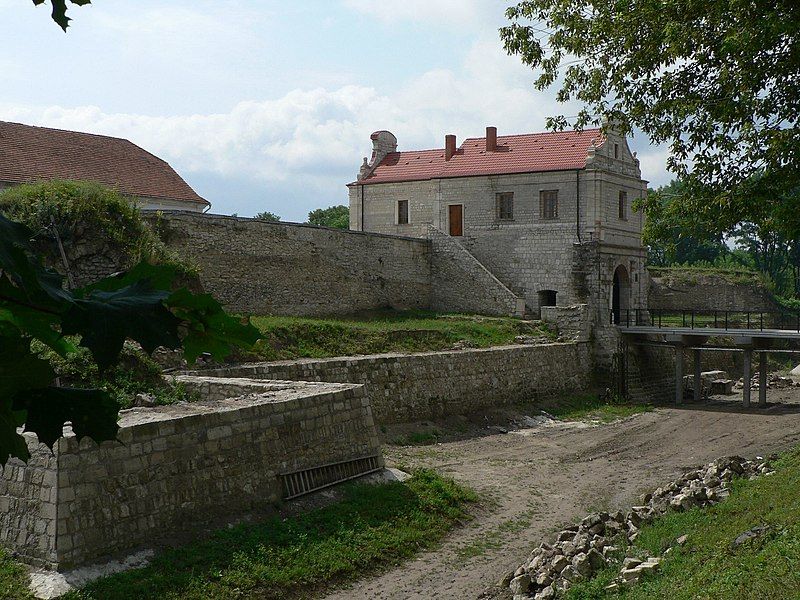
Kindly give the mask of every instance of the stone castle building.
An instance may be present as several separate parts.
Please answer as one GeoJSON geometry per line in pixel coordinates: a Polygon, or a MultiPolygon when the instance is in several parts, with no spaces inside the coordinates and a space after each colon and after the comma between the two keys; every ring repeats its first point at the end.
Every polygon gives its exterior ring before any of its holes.
{"type": "Polygon", "coordinates": [[[202,212],[210,208],[210,203],[195,192],[167,162],[125,139],[107,136],[0,121],[0,190],[16,185],[57,179],[93,181],[114,189],[134,200],[142,210],[172,210],[202,212]]]}
{"type": "Polygon", "coordinates": [[[626,138],[609,128],[499,136],[495,127],[487,127],[485,137],[465,139],[459,147],[453,134],[445,137],[445,149],[397,151],[397,138],[389,131],[376,131],[371,137],[373,148],[371,159],[365,159],[356,181],[349,184],[350,229],[413,237],[448,236],[525,302],[528,313],[538,314],[541,307],[589,302],[599,319],[607,320],[610,314],[646,305],[645,250],[640,242],[644,215],[632,209],[632,202],[646,194],[647,182],[642,180],[638,159],[629,149],[626,138]]]}

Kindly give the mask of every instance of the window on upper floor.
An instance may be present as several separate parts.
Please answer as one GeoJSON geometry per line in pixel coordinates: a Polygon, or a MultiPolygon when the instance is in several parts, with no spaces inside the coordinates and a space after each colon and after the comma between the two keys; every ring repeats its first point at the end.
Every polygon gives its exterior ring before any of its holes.
{"type": "Polygon", "coordinates": [[[398,200],[397,207],[397,224],[409,224],[409,204],[408,200],[398,200]]]}
{"type": "Polygon", "coordinates": [[[623,191],[619,191],[618,204],[618,216],[620,220],[627,220],[627,192],[623,191]]]}
{"type": "Polygon", "coordinates": [[[558,190],[542,190],[540,193],[540,217],[543,219],[558,219],[558,190]]]}
{"type": "Polygon", "coordinates": [[[513,204],[514,196],[513,192],[496,193],[496,214],[498,220],[514,220],[514,209],[513,204]]]}
{"type": "Polygon", "coordinates": [[[614,146],[614,158],[617,159],[619,158],[619,144],[615,143],[614,146]]]}

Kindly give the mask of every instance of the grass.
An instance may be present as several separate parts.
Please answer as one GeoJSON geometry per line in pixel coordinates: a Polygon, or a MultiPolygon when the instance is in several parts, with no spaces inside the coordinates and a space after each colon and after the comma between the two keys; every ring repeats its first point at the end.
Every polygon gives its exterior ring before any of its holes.
{"type": "Polygon", "coordinates": [[[462,560],[481,556],[490,551],[502,548],[506,545],[510,535],[515,534],[525,529],[530,526],[531,522],[532,511],[527,511],[518,518],[504,521],[495,528],[489,531],[481,533],[480,538],[463,546],[456,551],[457,557],[462,560]]]}
{"type": "Polygon", "coordinates": [[[26,568],[12,559],[6,550],[0,549],[0,598],[7,600],[32,600],[34,597],[29,591],[27,586],[28,582],[28,577],[26,568]]]}
{"type": "Polygon", "coordinates": [[[164,552],[155,558],[149,566],[97,580],[64,598],[71,600],[126,600],[159,598],[165,600],[257,598],[270,599],[307,597],[326,588],[354,580],[382,566],[394,565],[424,549],[436,545],[447,531],[468,518],[467,506],[478,499],[474,493],[429,470],[419,470],[406,482],[381,485],[352,484],[343,488],[344,499],[330,506],[285,519],[276,517],[256,525],[246,524],[219,531],[209,539],[164,552]]]}
{"type": "Polygon", "coordinates": [[[545,404],[542,408],[553,416],[563,420],[573,421],[580,420],[598,420],[605,423],[653,410],[652,405],[630,403],[612,398],[608,400],[600,397],[596,394],[585,394],[560,399],[552,404],[545,404]]]}
{"type": "Polygon", "coordinates": [[[435,313],[426,311],[386,311],[367,312],[353,317],[317,318],[272,316],[251,318],[251,322],[261,331],[264,337],[255,350],[255,358],[261,360],[327,357],[390,352],[418,352],[449,349],[458,342],[464,342],[470,346],[485,347],[512,344],[517,335],[529,335],[555,339],[556,335],[541,322],[507,318],[435,313]]]}
{"type": "Polygon", "coordinates": [[[785,455],[776,464],[776,473],[753,481],[740,480],[733,483],[731,496],[723,503],[704,509],[694,509],[685,513],[670,513],[643,528],[633,547],[634,551],[660,556],[681,535],[689,535],[685,546],[676,546],[663,562],[661,573],[642,580],[641,584],[619,594],[611,594],[603,589],[617,573],[618,569],[605,569],[595,580],[573,587],[566,596],[570,600],[613,598],[636,600],[669,598],[673,600],[706,599],[711,600],[736,598],[769,600],[800,598],[800,512],[800,446],[785,455]],[[732,547],[733,540],[744,532],[762,524],[770,527],[767,533],[736,548],[732,547]]]}

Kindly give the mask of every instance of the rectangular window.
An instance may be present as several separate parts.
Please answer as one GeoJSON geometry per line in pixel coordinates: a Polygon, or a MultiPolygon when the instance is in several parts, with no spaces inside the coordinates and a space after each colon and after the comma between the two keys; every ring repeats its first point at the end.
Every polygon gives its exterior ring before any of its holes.
{"type": "Polygon", "coordinates": [[[619,158],[619,144],[614,143],[614,157],[615,159],[619,158]]]}
{"type": "Polygon", "coordinates": [[[558,219],[558,190],[544,190],[540,192],[540,214],[542,219],[558,219]]]}
{"type": "Polygon", "coordinates": [[[619,191],[618,208],[618,215],[620,220],[627,220],[627,192],[623,191],[619,191]]]}
{"type": "Polygon", "coordinates": [[[397,207],[397,223],[402,225],[403,224],[409,224],[409,205],[408,200],[399,200],[397,207]]]}
{"type": "Polygon", "coordinates": [[[496,196],[496,212],[498,220],[514,220],[513,207],[513,199],[514,195],[513,192],[497,193],[496,196]]]}

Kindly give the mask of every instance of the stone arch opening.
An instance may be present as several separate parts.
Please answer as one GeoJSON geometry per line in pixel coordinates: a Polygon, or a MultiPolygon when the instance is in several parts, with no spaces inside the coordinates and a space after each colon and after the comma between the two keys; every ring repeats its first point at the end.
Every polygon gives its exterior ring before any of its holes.
{"type": "Polygon", "coordinates": [[[626,313],[630,306],[629,300],[630,298],[630,278],[627,270],[624,265],[620,265],[614,270],[612,293],[612,316],[614,324],[620,324],[626,317],[626,313]]]}
{"type": "Polygon", "coordinates": [[[557,291],[553,290],[539,290],[538,293],[539,306],[556,306],[557,304],[556,297],[557,299],[557,291]]]}

